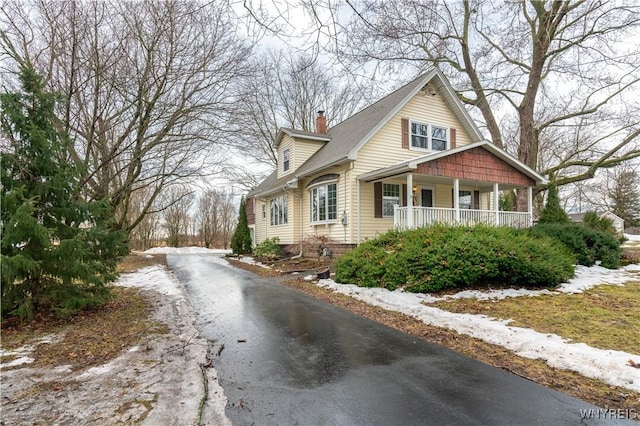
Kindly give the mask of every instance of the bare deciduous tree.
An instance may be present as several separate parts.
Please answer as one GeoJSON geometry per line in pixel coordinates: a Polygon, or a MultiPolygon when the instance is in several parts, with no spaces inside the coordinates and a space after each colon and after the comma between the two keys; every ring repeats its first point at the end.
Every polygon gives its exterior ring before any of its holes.
{"type": "Polygon", "coordinates": [[[149,0],[137,2],[84,2],[4,1],[1,10],[0,52],[7,55],[2,63],[3,77],[10,83],[18,63],[32,63],[47,79],[49,88],[60,93],[66,100],[64,108],[57,113],[61,124],[73,137],[76,147],[70,154],[70,160],[82,163],[86,170],[83,183],[88,198],[110,198],[117,211],[117,227],[129,231],[135,228],[152,208],[163,208],[158,203],[162,189],[178,182],[187,182],[217,171],[225,158],[226,126],[239,101],[235,87],[247,73],[247,58],[250,50],[237,36],[227,3],[217,2],[206,4],[173,0],[154,2],[149,0]],[[136,215],[132,215],[134,193],[144,191],[147,197],[142,208],[136,207],[136,215]]]}
{"type": "Polygon", "coordinates": [[[194,199],[194,194],[185,187],[174,186],[165,190],[163,193],[165,207],[162,212],[163,221],[163,225],[167,233],[167,244],[172,247],[179,247],[189,239],[189,234],[191,223],[191,219],[189,211],[194,199]]]}
{"type": "MultiPolygon", "coordinates": [[[[457,91],[459,98],[481,117],[494,143],[509,150],[527,165],[551,176],[558,186],[591,178],[599,168],[608,168],[640,156],[640,42],[640,6],[634,3],[591,0],[496,2],[468,1],[369,0],[338,2],[323,0],[302,0],[290,3],[304,7],[308,15],[315,18],[316,45],[330,50],[340,58],[349,58],[352,68],[395,75],[412,67],[418,73],[435,63],[447,74],[457,91]]],[[[519,193],[518,204],[523,209],[526,199],[519,193]]]]}
{"type": "MultiPolygon", "coordinates": [[[[282,51],[270,50],[255,59],[255,77],[245,81],[242,98],[246,100],[238,116],[238,147],[241,153],[248,154],[252,161],[250,168],[253,175],[255,171],[254,162],[275,167],[277,160],[277,153],[274,143],[280,126],[314,132],[315,126],[317,111],[322,110],[327,112],[328,124],[336,124],[351,115],[366,99],[367,92],[352,79],[345,75],[340,76],[333,70],[307,55],[282,51]]],[[[246,182],[246,167],[234,167],[232,171],[238,183],[246,182]]],[[[262,167],[267,171],[269,167],[262,167]]]]}
{"type": "Polygon", "coordinates": [[[204,246],[210,249],[214,245],[216,238],[219,233],[220,227],[219,215],[220,193],[214,189],[209,189],[200,197],[196,217],[200,237],[204,246]]]}

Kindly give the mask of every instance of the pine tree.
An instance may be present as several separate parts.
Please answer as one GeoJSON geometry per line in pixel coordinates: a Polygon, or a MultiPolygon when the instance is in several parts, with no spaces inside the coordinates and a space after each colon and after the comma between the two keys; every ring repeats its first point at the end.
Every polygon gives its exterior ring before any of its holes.
{"type": "Polygon", "coordinates": [[[550,183],[548,188],[547,201],[545,206],[541,213],[539,220],[539,223],[570,223],[570,220],[567,214],[562,208],[560,204],[557,188],[554,183],[550,183]]]}
{"type": "Polygon", "coordinates": [[[250,230],[248,226],[248,222],[246,210],[246,199],[243,197],[240,204],[238,223],[231,240],[231,247],[234,254],[248,254],[252,252],[252,244],[250,230]]]}
{"type": "Polygon", "coordinates": [[[85,307],[101,305],[109,296],[109,289],[104,285],[115,278],[115,267],[118,257],[126,253],[126,237],[123,233],[109,231],[114,214],[105,200],[88,202],[82,200],[80,182],[81,168],[68,158],[70,138],[56,128],[55,109],[57,98],[54,94],[44,92],[41,79],[32,68],[23,68],[20,75],[22,92],[0,94],[0,126],[3,139],[8,142],[2,153],[1,182],[1,200],[2,206],[0,226],[1,238],[1,316],[16,315],[23,319],[31,318],[39,311],[52,311],[64,315],[85,307]]]}
{"type": "Polygon", "coordinates": [[[630,227],[640,225],[640,179],[637,172],[633,170],[623,170],[615,175],[616,178],[614,187],[608,192],[608,197],[612,206],[613,213],[625,220],[625,226],[630,227]]]}

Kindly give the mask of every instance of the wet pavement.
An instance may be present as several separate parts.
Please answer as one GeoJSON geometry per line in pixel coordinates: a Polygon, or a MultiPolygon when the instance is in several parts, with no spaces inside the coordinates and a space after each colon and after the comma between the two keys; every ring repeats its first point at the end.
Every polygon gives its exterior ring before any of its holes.
{"type": "Polygon", "coordinates": [[[276,283],[273,279],[260,278],[246,271],[234,268],[216,255],[166,255],[169,266],[185,287],[197,312],[197,327],[210,342],[214,367],[229,402],[226,413],[235,425],[357,425],[447,425],[534,425],[617,424],[621,422],[609,419],[581,420],[583,410],[594,410],[593,406],[433,344],[423,341],[276,283]]]}

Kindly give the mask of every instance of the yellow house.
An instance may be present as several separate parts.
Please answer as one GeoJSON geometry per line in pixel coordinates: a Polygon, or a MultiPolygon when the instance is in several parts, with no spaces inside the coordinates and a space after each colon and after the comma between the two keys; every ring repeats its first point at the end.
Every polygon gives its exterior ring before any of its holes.
{"type": "Polygon", "coordinates": [[[484,223],[523,227],[532,225],[532,188],[547,181],[535,171],[483,138],[445,77],[436,67],[328,130],[324,112],[319,110],[315,133],[286,128],[280,130],[275,142],[278,154],[277,169],[247,195],[247,212],[254,245],[276,236],[283,245],[303,244],[305,240],[317,238],[341,244],[354,245],[392,229],[406,229],[435,223],[484,223]],[[529,205],[527,212],[503,212],[498,209],[499,191],[515,188],[528,188],[529,205]]]}

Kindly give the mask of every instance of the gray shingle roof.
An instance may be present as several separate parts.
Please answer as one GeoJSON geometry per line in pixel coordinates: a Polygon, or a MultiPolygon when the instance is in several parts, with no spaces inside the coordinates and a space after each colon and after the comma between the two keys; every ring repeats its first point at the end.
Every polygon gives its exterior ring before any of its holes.
{"type": "MultiPolygon", "coordinates": [[[[436,75],[441,76],[443,95],[450,105],[455,104],[455,94],[438,70],[432,69],[340,123],[328,129],[327,134],[331,139],[294,172],[280,179],[276,179],[277,174],[275,171],[253,190],[249,192],[249,196],[271,192],[276,189],[285,187],[287,182],[297,177],[303,177],[330,166],[347,160],[355,151],[360,143],[368,139],[375,128],[387,121],[397,108],[407,102],[415,92],[421,88],[436,75]]],[[[465,128],[479,140],[481,135],[463,108],[459,106],[460,110],[453,113],[465,115],[461,121],[466,124],[465,128]]],[[[281,131],[321,136],[326,135],[317,134],[290,129],[281,129],[281,131]]]]}

